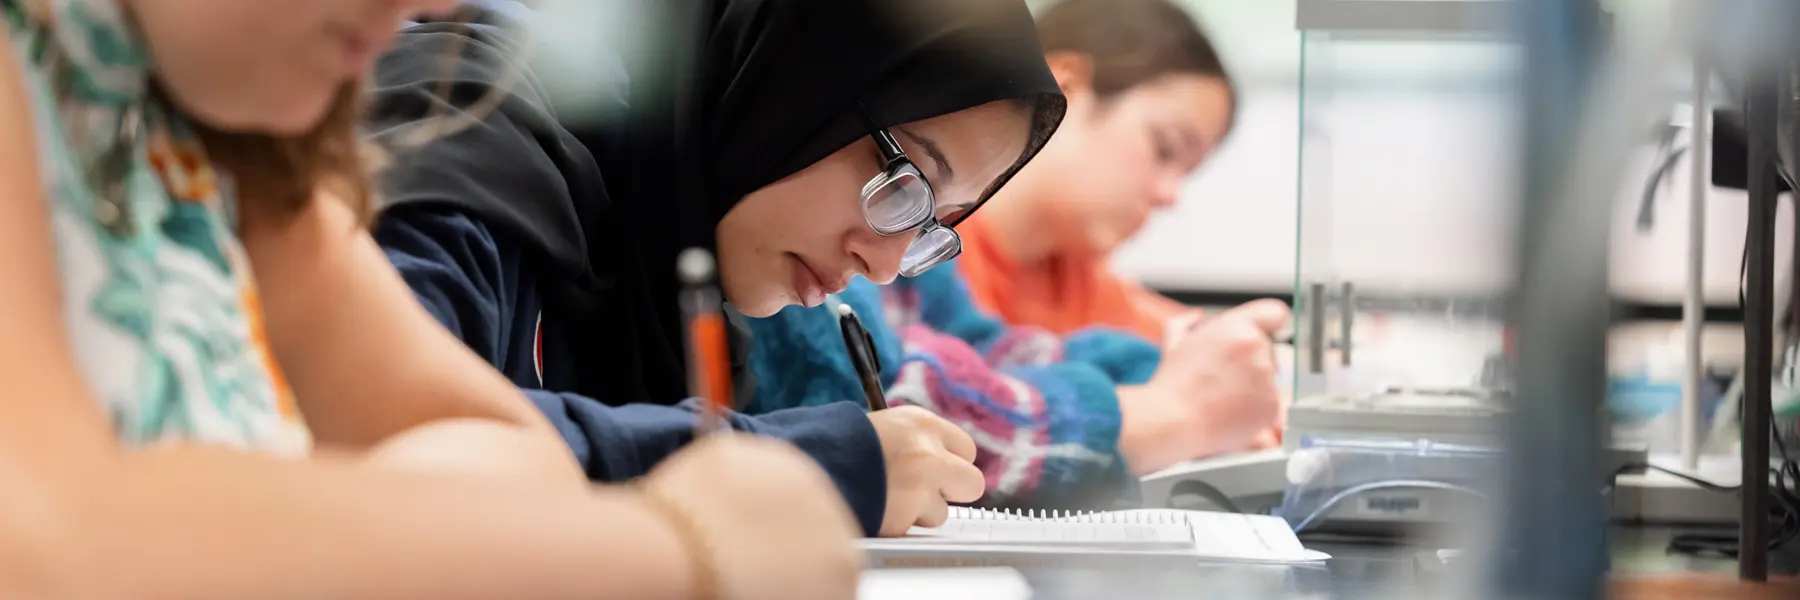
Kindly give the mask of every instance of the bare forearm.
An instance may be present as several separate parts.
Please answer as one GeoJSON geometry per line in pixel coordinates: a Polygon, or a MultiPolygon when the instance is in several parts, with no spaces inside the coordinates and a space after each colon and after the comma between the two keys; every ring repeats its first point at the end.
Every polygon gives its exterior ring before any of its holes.
{"type": "Polygon", "coordinates": [[[553,428],[513,384],[427,313],[372,239],[340,202],[322,196],[295,215],[270,214],[245,206],[244,244],[255,268],[270,340],[315,438],[330,445],[367,449],[401,432],[438,420],[471,418],[492,420],[536,431],[551,441],[559,439],[553,428]]]}
{"type": "MultiPolygon", "coordinates": [[[[70,551],[49,553],[78,563],[55,571],[82,575],[81,590],[91,597],[216,598],[672,598],[686,595],[688,560],[668,524],[626,492],[547,485],[471,485],[473,479],[421,474],[343,462],[279,461],[219,450],[181,449],[142,453],[121,460],[117,471],[89,478],[63,499],[70,551]]],[[[0,582],[0,597],[23,597],[12,593],[0,582]]]]}
{"type": "Polygon", "coordinates": [[[1123,385],[1116,388],[1120,403],[1121,417],[1119,449],[1132,474],[1140,476],[1158,471],[1188,459],[1215,454],[1225,450],[1209,442],[1214,437],[1206,434],[1196,435],[1187,430],[1203,431],[1205,426],[1190,419],[1188,411],[1179,410],[1180,400],[1166,390],[1149,385],[1123,385]]]}
{"type": "Polygon", "coordinates": [[[425,471],[491,475],[565,486],[586,485],[587,478],[567,445],[560,436],[547,430],[517,426],[489,419],[459,418],[439,420],[407,430],[389,438],[362,454],[368,460],[378,464],[425,471]]]}

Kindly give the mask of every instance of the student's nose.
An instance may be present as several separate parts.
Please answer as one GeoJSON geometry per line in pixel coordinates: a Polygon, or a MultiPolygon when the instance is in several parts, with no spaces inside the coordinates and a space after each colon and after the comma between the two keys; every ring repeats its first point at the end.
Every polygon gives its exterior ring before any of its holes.
{"type": "Polygon", "coordinates": [[[1179,197],[1180,192],[1186,179],[1185,174],[1171,173],[1158,178],[1151,195],[1151,204],[1154,209],[1166,209],[1175,205],[1179,197]]]}
{"type": "Polygon", "coordinates": [[[877,234],[870,229],[851,235],[846,243],[848,253],[855,258],[862,275],[876,284],[889,284],[897,278],[905,252],[912,241],[916,236],[916,232],[908,231],[898,235],[885,237],[877,234]]]}

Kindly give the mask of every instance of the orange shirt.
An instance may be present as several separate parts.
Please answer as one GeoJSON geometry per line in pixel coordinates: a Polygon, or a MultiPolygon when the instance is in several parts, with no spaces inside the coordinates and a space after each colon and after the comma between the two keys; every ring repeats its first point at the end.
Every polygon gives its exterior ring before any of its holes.
{"type": "Polygon", "coordinates": [[[1104,261],[1060,254],[1044,262],[1041,268],[1023,269],[997,242],[979,214],[956,226],[963,240],[963,251],[957,262],[977,304],[1009,323],[1039,326],[1058,333],[1066,333],[1092,326],[1107,326],[1131,331],[1160,344],[1168,320],[1192,309],[1115,275],[1104,261]]]}

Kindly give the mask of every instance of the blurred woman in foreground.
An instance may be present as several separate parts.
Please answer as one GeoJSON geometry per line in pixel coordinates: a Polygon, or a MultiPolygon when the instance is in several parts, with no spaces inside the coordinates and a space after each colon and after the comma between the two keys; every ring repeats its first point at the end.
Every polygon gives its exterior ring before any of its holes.
{"type": "Polygon", "coordinates": [[[0,416],[0,598],[574,598],[847,597],[858,573],[851,518],[819,469],[788,446],[717,436],[667,462],[634,488],[588,486],[551,427],[504,378],[465,349],[420,307],[364,229],[372,197],[357,139],[358,84],[403,19],[455,5],[447,0],[0,0],[0,286],[0,379],[8,388],[0,416]]]}

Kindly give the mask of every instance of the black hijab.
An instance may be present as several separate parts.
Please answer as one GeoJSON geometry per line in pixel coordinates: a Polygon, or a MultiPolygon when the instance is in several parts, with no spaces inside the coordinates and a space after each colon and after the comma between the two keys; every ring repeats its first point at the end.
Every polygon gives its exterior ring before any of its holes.
{"type": "MultiPolygon", "coordinates": [[[[535,114],[550,114],[542,97],[502,105],[503,124],[526,130],[506,139],[537,142],[548,157],[545,181],[514,173],[516,192],[442,172],[409,176],[396,167],[400,186],[387,206],[430,200],[469,210],[525,242],[543,262],[539,288],[546,295],[545,330],[557,329],[582,368],[580,373],[546,373],[545,388],[589,395],[609,404],[675,402],[687,396],[674,258],[684,247],[714,247],[713,231],[728,210],[747,193],[786,177],[871,133],[867,119],[855,109],[859,101],[879,125],[894,126],[1003,100],[1030,100],[1040,107],[1037,119],[1060,120],[1063,104],[1023,0],[642,0],[643,26],[659,43],[623,56],[630,82],[625,118],[548,128],[535,114]],[[456,185],[480,187],[479,194],[445,188],[456,185]]],[[[520,148],[493,147],[478,162],[512,162],[520,148]]],[[[1041,148],[1041,139],[1030,146],[1002,182],[1041,148]]],[[[539,89],[534,79],[510,93],[539,89]]],[[[465,164],[469,168],[496,170],[492,165],[465,164]]]]}

